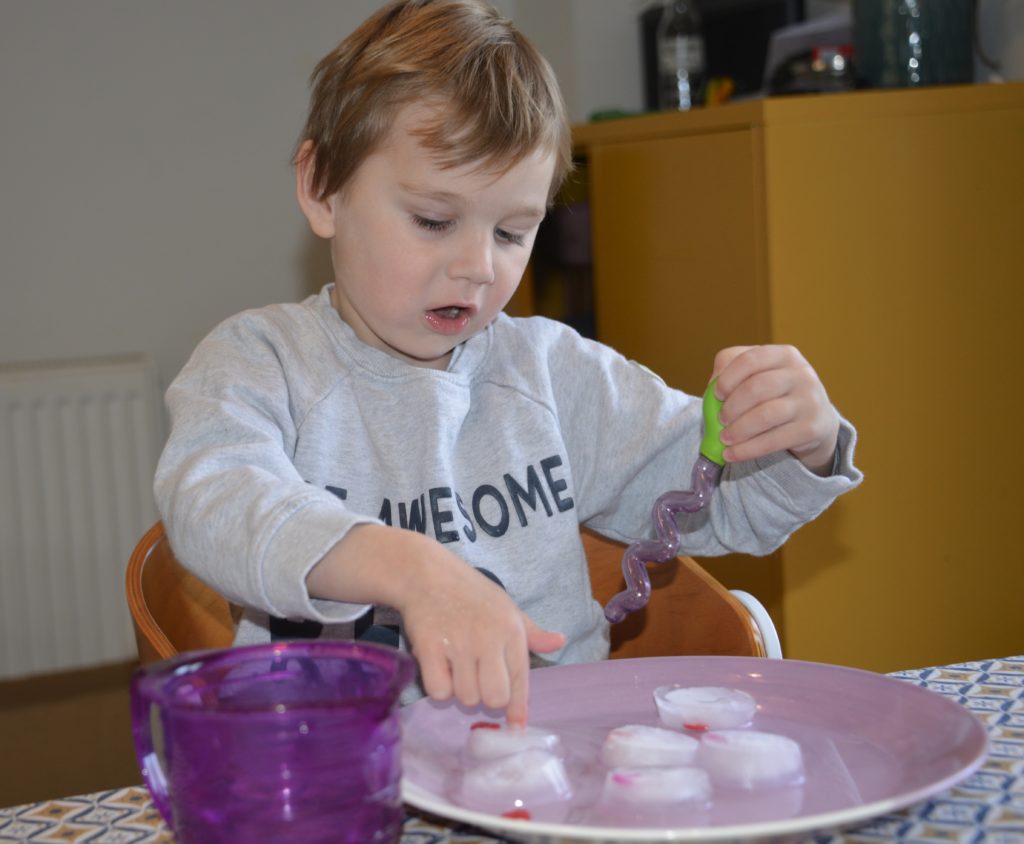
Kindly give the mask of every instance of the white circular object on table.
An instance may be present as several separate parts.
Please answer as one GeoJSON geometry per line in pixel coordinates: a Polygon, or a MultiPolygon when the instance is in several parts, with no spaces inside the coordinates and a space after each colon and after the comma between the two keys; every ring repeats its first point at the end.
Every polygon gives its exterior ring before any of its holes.
{"type": "Polygon", "coordinates": [[[532,810],[539,806],[568,801],[574,794],[562,759],[544,750],[534,748],[518,753],[490,760],[464,771],[458,795],[459,802],[468,808],[499,813],[514,809],[532,810]]]}
{"type": "Polygon", "coordinates": [[[751,723],[757,708],[756,700],[745,692],[735,689],[711,686],[660,686],[654,690],[654,698],[660,719],[665,726],[675,729],[706,730],[727,729],[747,726],[751,723]]]}
{"type": "Polygon", "coordinates": [[[521,727],[495,726],[490,723],[485,723],[472,726],[466,742],[466,752],[472,758],[480,761],[499,758],[532,749],[544,750],[554,754],[561,755],[560,741],[554,733],[529,726],[521,727]]]}
{"type": "Polygon", "coordinates": [[[699,743],[696,739],[678,732],[658,727],[642,725],[625,725],[611,730],[602,745],[601,760],[607,767],[687,766],[692,764],[697,754],[699,743]]]}
{"type": "Polygon", "coordinates": [[[635,804],[674,804],[686,802],[705,802],[711,797],[711,784],[707,772],[695,767],[645,767],[639,768],[620,767],[610,769],[606,774],[602,795],[605,800],[635,804]]]}
{"type": "Polygon", "coordinates": [[[710,775],[713,782],[718,785],[749,789],[760,787],[791,785],[801,782],[803,778],[802,752],[797,742],[785,736],[751,730],[721,730],[707,733],[701,739],[697,760],[710,775]]]}

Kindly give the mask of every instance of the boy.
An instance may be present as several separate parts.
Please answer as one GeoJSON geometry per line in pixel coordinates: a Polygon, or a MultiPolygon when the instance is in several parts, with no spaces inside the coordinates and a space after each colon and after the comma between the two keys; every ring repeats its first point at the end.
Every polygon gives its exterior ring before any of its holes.
{"type": "MultiPolygon", "coordinates": [[[[477,0],[403,0],[381,9],[317,65],[310,113],[296,159],[298,201],[314,232],[330,242],[335,281],[302,303],[244,312],[213,330],[166,393],[173,428],[155,477],[157,500],[174,548],[182,561],[245,611],[235,642],[250,643],[281,635],[383,637],[396,625],[419,663],[422,687],[430,697],[505,709],[509,724],[525,724],[530,651],[542,662],[586,662],[607,656],[607,625],[591,594],[579,534],[581,524],[626,542],[650,534],[650,505],[665,490],[686,488],[700,437],[700,401],[668,388],[643,368],[547,319],[512,320],[500,313],[521,279],[539,223],[570,166],[569,128],[557,85],[546,62],[508,22],[477,0]]],[[[684,553],[769,552],[861,479],[852,462],[854,431],[836,414],[811,366],[791,347],[739,347],[722,351],[714,361],[729,463],[708,512],[679,519],[684,553]]]]}

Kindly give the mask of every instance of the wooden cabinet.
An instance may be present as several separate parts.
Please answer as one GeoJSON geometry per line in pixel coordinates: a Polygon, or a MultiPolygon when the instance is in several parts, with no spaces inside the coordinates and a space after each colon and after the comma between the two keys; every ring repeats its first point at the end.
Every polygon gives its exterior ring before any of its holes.
{"type": "Polygon", "coordinates": [[[1024,560],[1018,532],[1024,512],[1023,295],[1024,272],[1024,85],[956,87],[771,99],[679,114],[660,114],[576,127],[574,140],[586,174],[592,224],[596,336],[690,392],[701,393],[717,349],[734,344],[778,342],[797,345],[819,372],[836,405],[859,428],[858,461],[865,483],[791,538],[779,553],[764,560],[742,557],[703,562],[727,585],[752,590],[767,604],[782,632],[786,656],[885,670],[1024,652],[1024,560]]]}

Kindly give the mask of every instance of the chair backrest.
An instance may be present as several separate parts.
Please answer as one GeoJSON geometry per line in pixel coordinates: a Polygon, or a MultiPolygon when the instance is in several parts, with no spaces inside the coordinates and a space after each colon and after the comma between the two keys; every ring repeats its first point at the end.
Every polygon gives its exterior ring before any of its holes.
{"type": "Polygon", "coordinates": [[[165,534],[162,522],[157,522],[144,535],[130,556],[126,577],[127,602],[132,616],[140,662],[144,664],[168,658],[182,651],[230,646],[234,637],[235,617],[228,601],[185,569],[176,559],[165,534]]]}
{"type": "MultiPolygon", "coordinates": [[[[691,558],[682,556],[647,568],[654,589],[648,605],[611,627],[611,657],[618,658],[690,655],[766,656],[766,649],[759,625],[749,609],[733,594],[691,558]]],[[[584,530],[582,536],[590,572],[592,593],[602,605],[625,587],[621,564],[626,546],[584,530]]]]}
{"type": "MultiPolygon", "coordinates": [[[[695,654],[765,656],[765,650],[758,627],[750,612],[728,590],[690,558],[684,557],[648,568],[655,591],[648,606],[612,627],[612,658],[695,654]]],[[[127,569],[126,588],[141,664],[157,661],[187,650],[230,646],[239,612],[228,601],[185,569],[175,558],[160,521],[156,523],[142,538],[131,555],[127,569]]],[[[603,605],[624,586],[620,564],[625,547],[584,530],[582,536],[589,565],[593,594],[603,605]]]]}

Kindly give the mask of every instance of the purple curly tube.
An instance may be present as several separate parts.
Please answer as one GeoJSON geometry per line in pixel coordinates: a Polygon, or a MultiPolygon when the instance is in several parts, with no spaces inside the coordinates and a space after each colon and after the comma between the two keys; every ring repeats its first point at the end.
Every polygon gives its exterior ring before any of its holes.
{"type": "Polygon", "coordinates": [[[664,562],[678,556],[680,540],[679,530],[675,518],[679,512],[695,513],[706,507],[720,481],[722,466],[701,454],[696,461],[692,470],[690,490],[666,492],[657,499],[653,508],[652,519],[657,539],[640,541],[629,546],[623,557],[622,567],[627,588],[611,598],[603,611],[609,623],[619,623],[629,614],[643,608],[650,598],[651,586],[646,564],[664,562]]]}

